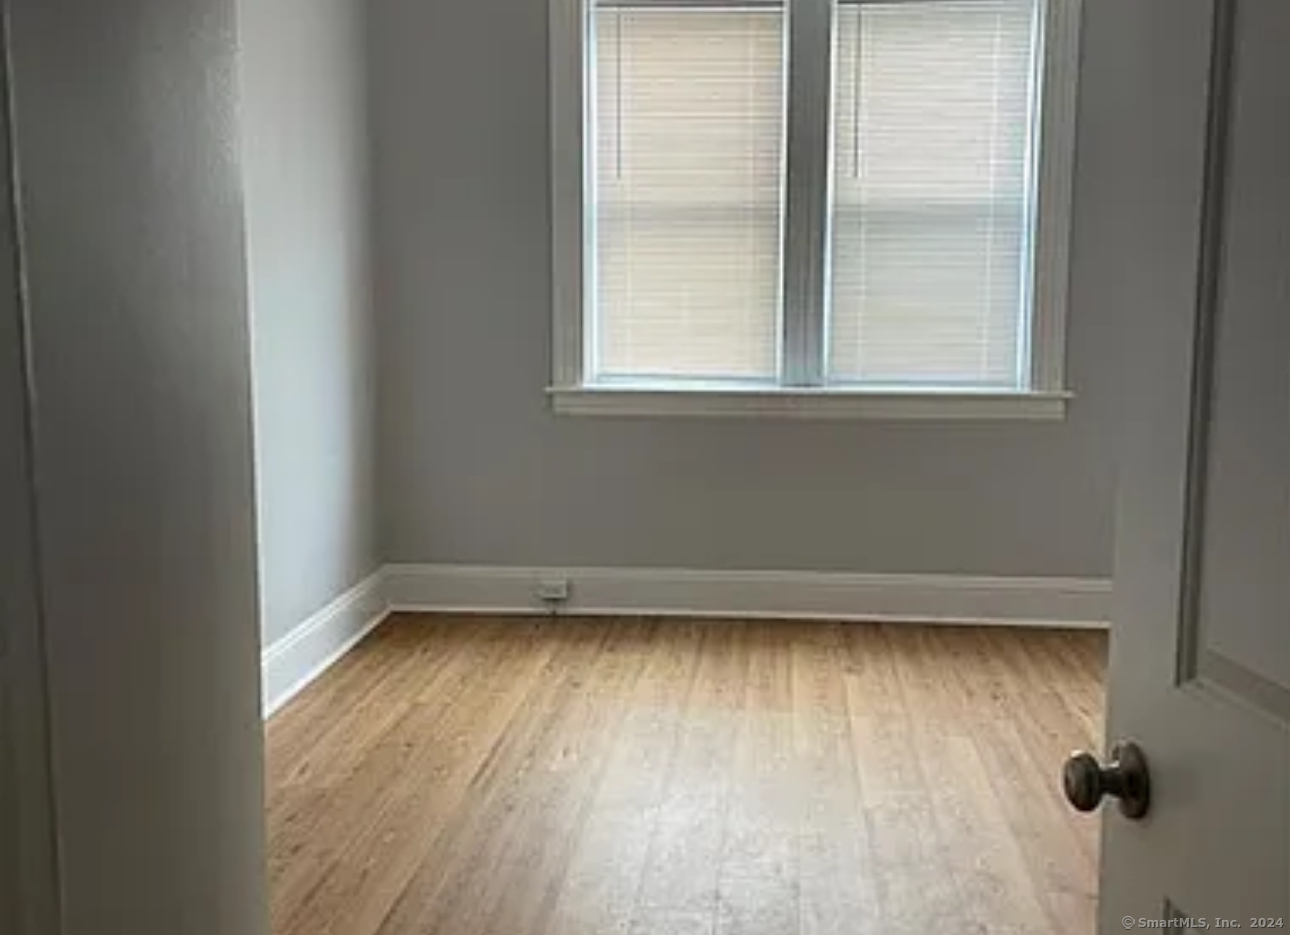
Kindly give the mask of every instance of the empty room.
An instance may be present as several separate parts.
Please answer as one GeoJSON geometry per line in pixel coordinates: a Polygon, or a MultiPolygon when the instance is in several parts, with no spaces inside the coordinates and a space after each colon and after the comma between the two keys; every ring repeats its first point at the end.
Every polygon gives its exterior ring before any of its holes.
{"type": "Polygon", "coordinates": [[[928,935],[1103,935],[1135,928],[1282,928],[1290,909],[1290,454],[1284,427],[1290,395],[1290,6],[1273,0],[294,0],[13,0],[5,5],[3,361],[4,630],[0,632],[0,929],[20,935],[928,935]]]}
{"type": "MultiPolygon", "coordinates": [[[[1085,119],[1087,159],[1078,162],[1079,6],[1030,0],[937,0],[896,3],[515,0],[504,3],[381,3],[365,13],[372,321],[354,307],[363,284],[346,249],[356,210],[330,188],[354,155],[339,133],[338,30],[302,2],[244,11],[252,314],[259,385],[261,522],[268,658],[267,794],[269,890],[278,935],[924,932],[951,930],[1092,935],[1096,907],[1097,823],[1064,802],[1059,774],[1071,751],[1100,749],[1112,546],[1111,315],[1099,276],[1098,116],[1085,119]],[[356,637],[388,608],[392,614],[299,695],[293,690],[341,635],[356,637]],[[339,424],[325,397],[366,400],[375,392],[375,425],[339,424]],[[333,458],[370,434],[376,463],[333,458]],[[350,499],[355,476],[370,484],[369,500],[350,499]],[[333,367],[360,370],[341,388],[333,367]]],[[[1105,105],[1115,82],[1088,76],[1085,104],[1105,105]]],[[[1083,41],[1095,53],[1116,23],[1091,20],[1083,41]]]]}

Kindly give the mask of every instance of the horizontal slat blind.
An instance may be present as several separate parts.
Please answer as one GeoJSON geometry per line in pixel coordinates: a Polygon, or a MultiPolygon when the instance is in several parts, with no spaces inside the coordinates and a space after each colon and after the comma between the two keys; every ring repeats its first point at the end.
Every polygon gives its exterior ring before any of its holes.
{"type": "Polygon", "coordinates": [[[902,0],[841,4],[835,31],[834,184],[829,379],[835,382],[1012,388],[1023,383],[1024,322],[1027,310],[1030,130],[1037,0],[902,0]]]}
{"type": "Polygon", "coordinates": [[[596,316],[593,323],[594,379],[635,378],[775,379],[777,372],[779,317],[784,18],[783,3],[729,4],[641,0],[594,7],[596,316]]]}

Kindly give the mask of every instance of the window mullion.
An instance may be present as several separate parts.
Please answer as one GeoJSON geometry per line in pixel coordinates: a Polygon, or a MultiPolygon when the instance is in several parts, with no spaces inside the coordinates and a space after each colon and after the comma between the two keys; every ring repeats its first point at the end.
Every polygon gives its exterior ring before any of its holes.
{"type": "Polygon", "coordinates": [[[823,383],[826,324],[830,141],[832,66],[833,0],[788,0],[785,212],[783,246],[783,345],[782,382],[792,386],[814,386],[823,383]]]}

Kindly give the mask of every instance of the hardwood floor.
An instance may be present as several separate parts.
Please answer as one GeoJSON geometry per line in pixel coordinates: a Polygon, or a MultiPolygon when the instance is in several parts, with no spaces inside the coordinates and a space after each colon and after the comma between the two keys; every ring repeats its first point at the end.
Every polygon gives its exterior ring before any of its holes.
{"type": "Polygon", "coordinates": [[[1060,765],[1071,749],[1101,747],[1105,635],[1087,632],[843,624],[402,617],[388,622],[269,723],[267,781],[272,907],[275,935],[585,935],[1009,933],[1092,935],[1094,928],[1097,820],[1071,812],[1057,790],[1060,765]]]}

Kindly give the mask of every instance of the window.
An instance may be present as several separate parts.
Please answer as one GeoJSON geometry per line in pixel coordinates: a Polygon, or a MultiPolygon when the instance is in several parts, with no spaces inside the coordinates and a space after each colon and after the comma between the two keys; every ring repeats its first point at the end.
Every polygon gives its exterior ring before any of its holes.
{"type": "Polygon", "coordinates": [[[777,372],[782,199],[784,10],[779,6],[728,8],[655,6],[597,6],[594,62],[596,150],[593,209],[587,219],[596,249],[589,317],[593,323],[589,374],[602,381],[713,379],[773,381],[777,372]]]}
{"type": "Polygon", "coordinates": [[[1064,414],[1063,347],[1079,0],[552,0],[553,173],[556,409],[587,413],[1056,418],[1064,414]]]}

